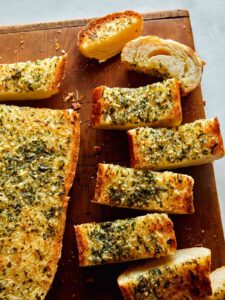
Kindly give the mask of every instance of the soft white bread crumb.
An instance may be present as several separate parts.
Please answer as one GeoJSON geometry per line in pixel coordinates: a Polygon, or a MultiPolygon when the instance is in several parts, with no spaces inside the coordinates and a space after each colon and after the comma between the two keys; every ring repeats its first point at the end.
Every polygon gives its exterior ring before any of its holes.
{"type": "Polygon", "coordinates": [[[158,76],[164,78],[176,78],[180,83],[182,95],[185,95],[195,89],[199,83],[201,79],[204,62],[200,59],[193,49],[187,46],[172,40],[167,40],[154,36],[144,36],[128,42],[122,51],[121,56],[122,61],[128,69],[143,72],[154,76],[158,76]]]}

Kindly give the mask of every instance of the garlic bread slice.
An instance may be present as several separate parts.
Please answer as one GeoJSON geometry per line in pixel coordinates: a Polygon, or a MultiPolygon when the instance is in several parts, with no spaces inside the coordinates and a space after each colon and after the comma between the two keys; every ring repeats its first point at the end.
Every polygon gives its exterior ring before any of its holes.
{"type": "Polygon", "coordinates": [[[28,100],[43,99],[48,98],[60,91],[59,89],[61,84],[64,77],[66,63],[67,59],[67,54],[62,56],[56,56],[40,60],[14,63],[12,64],[0,64],[0,101],[11,100],[28,100]]]}
{"type": "Polygon", "coordinates": [[[130,267],[119,276],[117,281],[123,295],[124,300],[155,300],[159,299],[166,300],[170,299],[173,300],[189,299],[191,300],[202,299],[202,297],[212,294],[212,290],[209,276],[210,274],[211,256],[211,252],[209,249],[201,247],[196,247],[194,248],[190,248],[177,250],[175,254],[155,260],[151,260],[146,263],[138,265],[134,267],[130,267]]]}
{"type": "Polygon", "coordinates": [[[109,222],[95,223],[88,223],[75,226],[75,230],[79,254],[79,262],[80,266],[87,266],[111,263],[116,263],[134,260],[165,256],[174,253],[176,249],[176,240],[172,222],[166,214],[148,214],[139,217],[109,222]]]}
{"type": "Polygon", "coordinates": [[[93,203],[125,208],[140,209],[149,211],[169,213],[170,214],[186,214],[194,212],[193,199],[193,187],[194,181],[192,177],[186,175],[169,172],[156,172],[132,169],[110,164],[99,164],[96,182],[95,194],[93,203]]]}
{"type": "Polygon", "coordinates": [[[139,37],[143,29],[143,20],[142,16],[138,13],[133,11],[125,11],[111,14],[94,20],[89,22],[84,28],[82,28],[78,35],[78,45],[79,49],[84,56],[97,59],[99,62],[103,62],[119,53],[123,48],[127,42],[133,39],[139,37]]]}
{"type": "Polygon", "coordinates": [[[198,120],[192,123],[188,123],[171,129],[161,128],[141,128],[133,129],[128,131],[128,136],[130,144],[130,148],[131,166],[138,169],[149,169],[154,170],[171,169],[197,165],[208,163],[223,157],[225,153],[223,143],[219,122],[217,118],[213,119],[206,119],[198,120]]]}
{"type": "Polygon", "coordinates": [[[179,81],[182,95],[186,95],[196,88],[199,83],[200,83],[204,64],[205,64],[194,51],[194,50],[185,45],[172,40],[162,38],[155,36],[143,36],[128,42],[122,51],[121,56],[122,61],[127,68],[128,69],[146,73],[153,76],[157,76],[161,78],[175,78],[179,81]]]}
{"type": "Polygon", "coordinates": [[[118,87],[111,88],[104,86],[97,87],[93,92],[92,117],[92,125],[94,128],[107,129],[120,129],[124,130],[141,126],[160,127],[171,127],[180,125],[182,120],[182,111],[181,106],[179,85],[176,79],[170,79],[162,82],[137,88],[116,88],[118,87]]]}

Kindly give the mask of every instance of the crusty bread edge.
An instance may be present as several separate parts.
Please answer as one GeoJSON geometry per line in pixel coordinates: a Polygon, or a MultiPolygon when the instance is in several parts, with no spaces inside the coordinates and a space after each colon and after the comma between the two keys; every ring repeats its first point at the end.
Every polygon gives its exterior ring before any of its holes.
{"type": "Polygon", "coordinates": [[[219,141],[218,145],[217,146],[213,148],[213,152],[212,153],[215,157],[216,158],[214,159],[223,157],[225,154],[224,146],[223,141],[222,135],[220,127],[220,125],[219,121],[217,117],[215,117],[212,126],[210,126],[211,131],[210,132],[214,133],[217,137],[219,141]]]}
{"type": "Polygon", "coordinates": [[[143,20],[142,15],[136,12],[132,11],[127,10],[129,11],[120,12],[109,14],[105,16],[95,19],[91,21],[84,27],[78,32],[78,40],[77,45],[79,48],[82,44],[85,37],[89,35],[89,33],[95,31],[97,28],[106,23],[113,21],[114,19],[128,17],[135,17],[142,20],[142,24],[143,22],[143,20]]]}
{"type": "Polygon", "coordinates": [[[85,225],[77,225],[75,226],[74,227],[75,233],[77,245],[78,250],[79,262],[79,266],[82,267],[83,267],[91,265],[88,261],[87,256],[88,258],[88,244],[85,237],[86,237],[86,231],[81,228],[85,225]]]}
{"type": "Polygon", "coordinates": [[[136,148],[135,141],[132,131],[134,130],[131,130],[127,131],[129,147],[130,159],[130,164],[132,168],[136,168],[137,164],[138,166],[138,161],[137,159],[138,155],[137,155],[135,150],[136,148]]]}
{"type": "Polygon", "coordinates": [[[57,64],[56,68],[55,73],[54,79],[50,88],[51,90],[56,91],[53,93],[58,93],[63,80],[65,75],[65,71],[67,62],[67,54],[65,54],[61,56],[58,61],[57,64]]]}
{"type": "Polygon", "coordinates": [[[92,117],[91,121],[93,129],[94,128],[100,128],[101,126],[101,118],[102,106],[103,102],[104,102],[102,98],[104,89],[104,86],[99,86],[94,89],[92,93],[92,117]]]}
{"type": "Polygon", "coordinates": [[[50,288],[54,278],[56,272],[58,267],[58,263],[61,256],[62,246],[62,241],[66,223],[66,216],[69,198],[68,195],[70,189],[72,185],[75,174],[77,163],[79,151],[80,143],[80,121],[78,113],[71,110],[66,110],[68,125],[73,124],[73,135],[71,138],[72,143],[71,148],[72,149],[70,159],[69,169],[66,175],[65,181],[65,185],[66,195],[62,196],[63,207],[63,211],[61,215],[59,222],[58,233],[57,239],[53,243],[54,252],[53,257],[50,263],[51,265],[52,275],[49,279],[48,285],[46,282],[46,290],[43,298],[44,300],[45,296],[50,288]]]}
{"type": "Polygon", "coordinates": [[[108,168],[108,165],[107,165],[100,163],[98,165],[98,169],[97,173],[95,189],[94,199],[90,200],[94,203],[102,204],[101,203],[103,202],[105,205],[107,202],[104,196],[102,196],[102,187],[103,189],[105,182],[106,184],[106,177],[105,175],[108,168]]]}
{"type": "Polygon", "coordinates": [[[179,126],[182,122],[182,108],[181,104],[180,89],[180,85],[177,79],[175,79],[175,85],[173,89],[172,88],[173,97],[173,101],[175,105],[173,110],[173,114],[171,116],[169,121],[166,125],[167,127],[169,122],[169,127],[174,126],[179,126]]]}

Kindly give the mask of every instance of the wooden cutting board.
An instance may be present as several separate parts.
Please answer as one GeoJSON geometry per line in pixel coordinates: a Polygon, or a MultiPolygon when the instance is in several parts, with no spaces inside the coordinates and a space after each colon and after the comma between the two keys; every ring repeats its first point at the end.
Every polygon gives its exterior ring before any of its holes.
{"type": "MultiPolygon", "coordinates": [[[[92,90],[99,85],[130,87],[138,87],[154,81],[148,76],[126,71],[121,64],[119,55],[102,64],[92,60],[87,59],[80,54],[77,48],[77,34],[81,27],[86,24],[87,20],[71,20],[73,21],[6,27],[0,27],[0,63],[12,63],[18,61],[32,60],[60,54],[62,49],[68,53],[68,61],[64,83],[60,94],[47,100],[19,102],[13,102],[9,104],[26,105],[35,107],[64,108],[70,108],[72,103],[61,100],[70,92],[76,92],[80,98],[82,106],[79,110],[81,117],[81,144],[77,171],[73,187],[70,193],[71,198],[68,209],[66,229],[64,237],[62,254],[57,273],[47,299],[61,300],[78,299],[82,300],[95,299],[101,300],[122,299],[116,283],[116,279],[119,273],[127,267],[130,263],[86,268],[79,268],[77,251],[73,225],[93,221],[103,221],[140,215],[145,213],[123,209],[98,206],[89,202],[93,198],[94,192],[97,163],[102,162],[119,164],[129,166],[129,153],[126,132],[118,131],[95,130],[90,127],[91,99],[92,90]],[[100,146],[100,152],[93,151],[95,146],[100,146]]],[[[204,245],[212,250],[212,270],[225,263],[225,247],[213,169],[211,164],[201,166],[188,168],[177,171],[193,176],[195,181],[194,196],[195,214],[186,216],[172,216],[174,223],[179,248],[204,245]]],[[[194,48],[191,26],[188,12],[183,10],[144,14],[144,34],[158,35],[164,38],[170,38],[194,48]]],[[[205,117],[204,108],[200,86],[197,89],[182,100],[184,122],[191,122],[197,119],[205,117]]]]}

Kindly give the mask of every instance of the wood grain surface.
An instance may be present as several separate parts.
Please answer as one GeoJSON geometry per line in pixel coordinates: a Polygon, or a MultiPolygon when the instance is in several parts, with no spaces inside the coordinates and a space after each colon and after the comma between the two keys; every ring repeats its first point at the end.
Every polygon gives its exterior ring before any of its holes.
{"type": "MultiPolygon", "coordinates": [[[[12,63],[18,61],[33,60],[59,54],[64,50],[68,53],[68,62],[65,79],[62,88],[62,92],[58,95],[46,100],[15,102],[6,103],[27,106],[57,108],[63,109],[71,107],[71,102],[64,102],[63,98],[70,92],[77,92],[82,105],[79,111],[81,118],[81,144],[77,171],[73,187],[70,193],[71,198],[68,209],[66,229],[64,235],[62,257],[51,289],[46,299],[63,300],[75,299],[84,300],[102,300],[121,299],[120,291],[117,286],[116,279],[120,272],[127,267],[129,263],[86,268],[79,268],[76,244],[73,225],[87,222],[112,220],[145,214],[144,212],[99,206],[90,202],[94,195],[95,179],[98,162],[112,163],[129,166],[129,157],[128,144],[126,132],[120,131],[98,130],[92,129],[90,125],[91,103],[91,92],[98,85],[129,87],[136,87],[148,84],[155,81],[148,76],[126,71],[121,64],[119,55],[102,64],[84,57],[79,52],[76,45],[77,41],[77,33],[87,20],[73,20],[64,22],[4,27],[0,28],[0,63],[12,63]],[[100,146],[101,150],[98,154],[94,150],[94,146],[100,146]]],[[[211,164],[201,166],[175,170],[193,176],[195,181],[194,190],[194,196],[195,214],[186,216],[171,216],[174,223],[178,244],[178,248],[190,247],[200,245],[212,249],[212,270],[225,263],[225,246],[217,195],[213,168],[211,164]]],[[[194,48],[193,39],[188,11],[178,10],[167,12],[145,14],[144,34],[158,35],[163,38],[170,38],[194,48]]],[[[183,116],[184,122],[191,122],[197,119],[205,117],[204,108],[200,86],[198,88],[182,100],[183,116]]]]}

